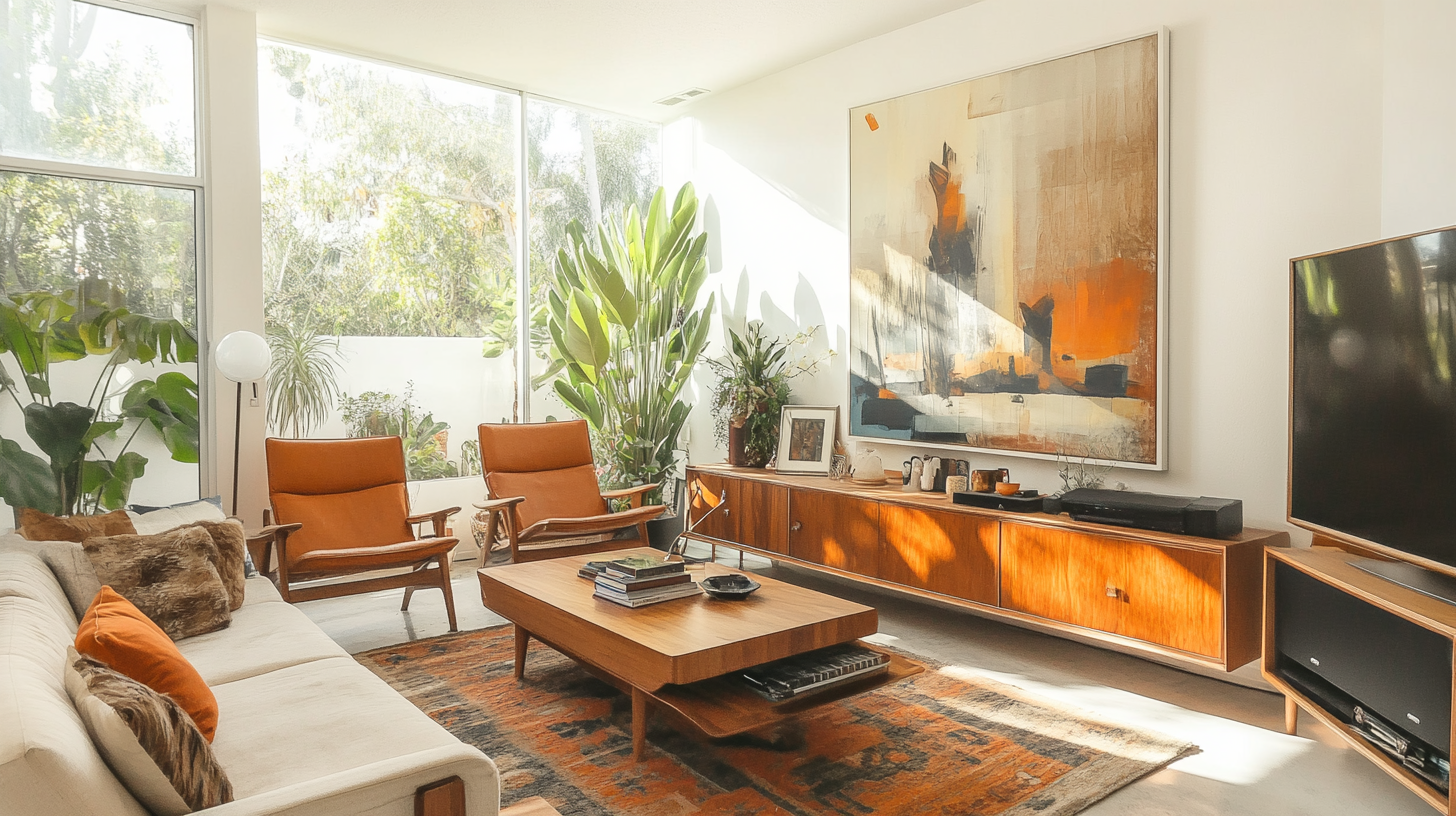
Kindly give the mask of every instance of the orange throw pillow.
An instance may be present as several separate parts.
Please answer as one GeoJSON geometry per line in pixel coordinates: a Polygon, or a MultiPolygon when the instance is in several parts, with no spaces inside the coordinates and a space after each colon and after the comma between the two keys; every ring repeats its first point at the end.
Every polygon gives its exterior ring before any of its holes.
{"type": "Polygon", "coordinates": [[[108,586],[103,586],[80,622],[75,644],[77,652],[90,657],[172,699],[189,715],[209,743],[213,741],[218,719],[218,708],[215,696],[196,670],[183,656],[169,637],[130,602],[108,586]]]}

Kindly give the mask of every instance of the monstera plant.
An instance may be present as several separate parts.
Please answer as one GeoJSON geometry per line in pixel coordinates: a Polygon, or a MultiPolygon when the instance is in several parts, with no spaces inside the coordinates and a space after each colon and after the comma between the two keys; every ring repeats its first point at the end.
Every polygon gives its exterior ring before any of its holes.
{"type": "Polygon", "coordinates": [[[121,292],[90,280],[83,288],[62,293],[32,292],[0,298],[0,392],[9,396],[23,415],[25,432],[44,457],[25,451],[17,441],[0,437],[0,498],[13,508],[30,507],[60,516],[116,509],[126,504],[133,482],[143,475],[148,459],[128,447],[144,428],[158,434],[176,461],[198,463],[199,428],[197,384],[183,373],[173,372],[116,385],[118,371],[125,363],[195,363],[198,347],[194,334],[179,321],[132,313],[121,305],[121,292]],[[105,359],[85,401],[66,401],[52,389],[57,366],[94,356],[105,359]],[[8,371],[6,354],[16,373],[8,371]]]}
{"type": "Polygon", "coordinates": [[[567,227],[567,246],[559,251],[548,301],[551,356],[562,367],[553,389],[569,408],[587,420],[609,461],[597,461],[609,470],[608,480],[629,484],[658,483],[673,466],[678,436],[688,416],[688,406],[678,398],[707,342],[713,296],[702,309],[693,310],[708,271],[705,257],[706,233],[694,230],[699,203],[691,184],[682,186],[669,212],[661,187],[654,195],[644,222],[636,207],[598,227],[598,249],[593,250],[581,225],[574,221],[567,227]]]}

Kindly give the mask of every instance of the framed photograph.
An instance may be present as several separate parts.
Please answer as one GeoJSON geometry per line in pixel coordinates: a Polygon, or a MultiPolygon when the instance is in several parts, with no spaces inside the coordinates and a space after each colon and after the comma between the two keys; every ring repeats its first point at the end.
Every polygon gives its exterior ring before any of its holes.
{"type": "Polygon", "coordinates": [[[838,406],[811,406],[789,405],[782,409],[777,459],[777,472],[784,474],[830,475],[839,411],[838,406]]]}
{"type": "Polygon", "coordinates": [[[1129,468],[1165,470],[1166,360],[1168,33],[1162,30],[1090,50],[850,109],[850,286],[848,436],[914,446],[952,447],[1045,459],[1086,459],[1129,468]]]}

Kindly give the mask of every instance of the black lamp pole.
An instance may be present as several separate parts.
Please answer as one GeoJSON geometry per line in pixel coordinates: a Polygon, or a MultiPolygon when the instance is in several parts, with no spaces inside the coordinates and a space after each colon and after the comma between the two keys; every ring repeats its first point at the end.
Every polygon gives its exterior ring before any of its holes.
{"type": "Polygon", "coordinates": [[[233,466],[232,499],[232,515],[236,517],[238,510],[239,478],[240,436],[242,384],[239,380],[236,385],[235,434],[235,442],[233,466]]]}

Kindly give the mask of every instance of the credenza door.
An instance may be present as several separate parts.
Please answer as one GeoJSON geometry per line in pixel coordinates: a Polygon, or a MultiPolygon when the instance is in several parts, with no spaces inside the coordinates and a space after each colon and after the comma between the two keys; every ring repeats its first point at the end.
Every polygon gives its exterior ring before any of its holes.
{"type": "Polygon", "coordinates": [[[838,493],[798,489],[790,489],[787,553],[790,557],[871,577],[878,577],[879,535],[879,502],[838,493]]]}
{"type": "Polygon", "coordinates": [[[960,512],[948,512],[881,502],[879,510],[880,549],[878,563],[878,578],[898,584],[995,606],[999,597],[998,559],[999,545],[999,524],[996,520],[960,512]]]}

